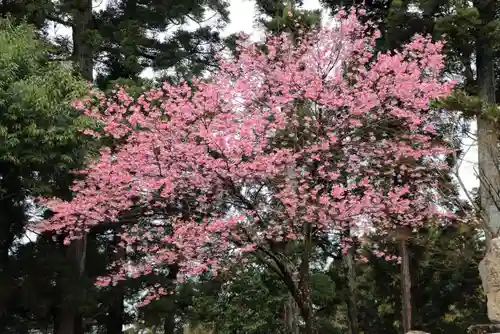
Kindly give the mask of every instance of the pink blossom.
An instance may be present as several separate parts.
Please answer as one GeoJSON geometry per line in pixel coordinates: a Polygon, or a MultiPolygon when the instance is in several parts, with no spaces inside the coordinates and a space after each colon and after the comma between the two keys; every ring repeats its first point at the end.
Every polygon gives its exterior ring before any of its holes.
{"type": "MultiPolygon", "coordinates": [[[[122,225],[121,240],[128,251],[144,251],[147,257],[135,263],[117,263],[118,273],[97,282],[102,286],[129,276],[136,277],[176,263],[179,267],[177,282],[209,270],[215,273],[235,261],[245,261],[245,253],[269,251],[269,241],[306,240],[304,226],[313,226],[315,231],[336,232],[350,229],[361,221],[367,221],[377,233],[384,233],[400,225],[418,226],[437,213],[427,193],[437,183],[432,170],[445,168],[439,159],[448,149],[433,142],[430,124],[439,125],[439,115],[429,109],[430,101],[450,95],[452,85],[444,82],[441,73],[443,67],[442,44],[420,36],[415,37],[402,51],[378,55],[373,62],[369,63],[379,32],[366,29],[352,11],[338,13],[343,28],[327,27],[306,35],[298,45],[286,34],[268,38],[269,54],[264,54],[241,35],[239,59],[219,56],[220,70],[208,81],[194,80],[195,91],[185,83],[174,85],[165,82],[162,87],[146,92],[136,101],[121,88],[108,97],[94,91],[98,103],[86,98],[73,105],[104,125],[98,136],[120,138],[121,145],[113,150],[105,147],[98,158],[83,171],[87,178],[74,184],[75,197],[70,203],[59,200],[44,201],[55,213],[53,217],[37,224],[40,231],[58,230],[78,239],[82,231],[105,222],[122,225]],[[138,206],[145,208],[131,217],[131,209],[138,206]],[[223,204],[232,208],[228,212],[220,209],[223,204]],[[298,103],[303,103],[302,113],[297,112],[298,103]]],[[[374,252],[378,257],[387,257],[383,252],[374,252]]],[[[346,240],[344,251],[350,246],[346,240]]]]}

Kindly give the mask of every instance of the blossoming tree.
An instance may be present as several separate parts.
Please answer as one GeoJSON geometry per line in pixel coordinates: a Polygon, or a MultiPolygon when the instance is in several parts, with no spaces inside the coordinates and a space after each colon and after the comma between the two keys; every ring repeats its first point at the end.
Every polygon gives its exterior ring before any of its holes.
{"type": "MultiPolygon", "coordinates": [[[[102,128],[91,135],[113,137],[116,145],[103,149],[99,159],[82,172],[86,178],[74,184],[75,198],[70,202],[50,200],[43,201],[55,214],[39,224],[39,229],[66,233],[68,243],[95,225],[106,223],[122,224],[121,247],[147,253],[143,261],[118,263],[118,274],[100,279],[98,283],[106,285],[129,276],[138,276],[175,264],[178,269],[177,280],[206,271],[215,274],[228,263],[253,255],[279,275],[297,303],[308,334],[315,332],[310,290],[310,268],[317,235],[336,233],[366,224],[377,233],[385,233],[397,226],[418,226],[438,213],[426,191],[438,182],[426,170],[445,167],[439,158],[449,150],[431,140],[440,115],[429,107],[429,103],[450,93],[453,84],[442,81],[443,58],[441,54],[442,45],[417,35],[402,51],[374,56],[372,52],[378,32],[357,20],[364,11],[353,9],[348,13],[339,12],[335,25],[306,33],[297,44],[285,35],[269,38],[264,49],[241,39],[238,58],[220,57],[220,71],[208,80],[197,80],[192,85],[182,84],[176,86],[165,83],[161,88],[151,90],[134,100],[121,89],[111,96],[98,95],[76,104],[85,114],[101,122],[102,128]],[[140,216],[124,224],[123,214],[138,206],[142,208],[140,216]]],[[[145,302],[167,291],[157,286],[145,302]]]]}

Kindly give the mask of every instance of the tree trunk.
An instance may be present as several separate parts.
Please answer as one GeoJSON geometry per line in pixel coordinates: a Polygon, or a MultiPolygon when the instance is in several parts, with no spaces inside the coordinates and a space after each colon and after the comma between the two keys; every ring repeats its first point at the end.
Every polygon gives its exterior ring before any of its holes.
{"type": "Polygon", "coordinates": [[[59,316],[57,317],[58,319],[58,325],[56,329],[55,334],[75,334],[75,313],[76,313],[73,309],[73,307],[65,308],[67,307],[61,307],[59,316]]]}
{"type": "MultiPolygon", "coordinates": [[[[89,82],[93,82],[93,54],[92,47],[89,42],[89,30],[92,17],[92,0],[75,0],[72,10],[72,27],[73,47],[72,58],[75,69],[89,82]]],[[[63,303],[58,318],[59,324],[57,334],[76,334],[82,330],[76,330],[78,306],[74,303],[63,303]]],[[[85,270],[86,250],[86,235],[84,234],[81,239],[73,241],[69,246],[67,250],[69,256],[74,265],[74,269],[78,272],[78,277],[82,276],[85,270]]],[[[68,290],[69,286],[63,287],[63,299],[68,290]]],[[[70,285],[70,282],[65,283],[70,285]]]]}
{"type": "Polygon", "coordinates": [[[85,334],[84,323],[84,319],[83,315],[79,312],[77,312],[75,316],[75,327],[74,325],[75,330],[75,334],[85,334]]]}
{"type": "Polygon", "coordinates": [[[310,300],[305,302],[301,310],[301,312],[303,319],[305,323],[305,329],[304,334],[316,334],[317,332],[316,325],[313,312],[312,310],[312,306],[310,300]]]}
{"type": "MultiPolygon", "coordinates": [[[[108,313],[106,321],[107,334],[123,334],[124,308],[124,302],[125,292],[123,283],[120,281],[117,285],[112,288],[111,294],[111,298],[110,303],[108,307],[108,313]]],[[[121,247],[119,245],[121,239],[119,235],[115,234],[111,250],[115,255],[111,257],[116,261],[120,261],[124,259],[126,255],[125,250],[121,247]]]]}
{"type": "Polygon", "coordinates": [[[354,254],[356,250],[355,245],[352,245],[348,252],[344,258],[347,277],[348,294],[347,305],[348,311],[349,333],[352,334],[359,334],[358,312],[357,305],[357,297],[356,276],[354,258],[354,254]]]}
{"type": "Polygon", "coordinates": [[[400,279],[401,281],[401,292],[402,314],[402,321],[404,333],[410,332],[412,325],[412,315],[411,292],[411,283],[410,262],[408,250],[407,240],[400,240],[401,271],[400,279]]]}
{"type": "MultiPolygon", "coordinates": [[[[293,272],[287,268],[285,264],[281,264],[284,270],[283,275],[290,292],[296,302],[302,318],[305,323],[305,334],[316,334],[316,329],[315,320],[313,311],[311,298],[312,294],[312,290],[310,272],[310,260],[313,249],[313,239],[312,241],[313,228],[310,223],[304,223],[302,226],[304,237],[303,249],[298,270],[298,279],[294,279],[293,274],[292,277],[285,277],[293,272]]],[[[296,165],[289,165],[286,170],[287,178],[296,192],[298,188],[296,165]]],[[[297,223],[295,221],[293,225],[297,223]]]]}
{"type": "Polygon", "coordinates": [[[106,321],[106,334],[123,334],[124,297],[124,289],[123,284],[119,283],[113,288],[112,295],[112,299],[110,304],[108,308],[108,313],[106,321]]]}
{"type": "Polygon", "coordinates": [[[78,280],[83,274],[85,269],[86,251],[86,236],[84,235],[82,239],[75,240],[66,248],[66,253],[71,265],[71,273],[60,282],[62,290],[62,300],[57,318],[58,320],[58,326],[55,326],[56,329],[55,334],[77,334],[82,332],[81,328],[76,327],[80,324],[76,322],[78,314],[79,306],[77,302],[79,295],[77,298],[71,285],[76,283],[72,278],[78,280]]]}
{"type": "Polygon", "coordinates": [[[92,0],[76,0],[74,8],[72,38],[73,36],[73,50],[72,57],[74,65],[78,73],[80,73],[87,81],[92,82],[93,80],[93,47],[90,40],[90,27],[92,20],[92,0]]]}
{"type": "MultiPolygon", "coordinates": [[[[10,217],[6,217],[9,219],[2,220],[2,222],[0,225],[0,231],[1,235],[0,244],[0,273],[5,273],[8,271],[7,268],[10,256],[10,251],[15,239],[15,236],[12,228],[15,223],[10,217]]],[[[3,201],[0,200],[0,207],[4,209],[3,201]]]]}
{"type": "Polygon", "coordinates": [[[175,332],[175,317],[173,313],[171,312],[164,317],[164,324],[163,328],[164,334],[174,334],[175,332]]]}
{"type": "Polygon", "coordinates": [[[6,273],[12,247],[16,238],[23,234],[25,223],[27,222],[26,209],[24,203],[25,197],[19,169],[15,165],[8,162],[0,162],[0,273],[6,273]]]}
{"type": "Polygon", "coordinates": [[[287,326],[289,334],[299,334],[300,332],[300,327],[298,319],[299,316],[299,312],[296,301],[294,300],[293,296],[290,296],[288,300],[286,302],[284,307],[285,309],[285,322],[287,326]]]}
{"type": "MultiPolygon", "coordinates": [[[[488,37],[484,32],[480,32],[479,37],[476,41],[476,62],[478,78],[479,94],[484,104],[483,109],[477,121],[478,153],[478,161],[480,184],[480,197],[481,207],[484,214],[487,236],[487,245],[492,238],[497,237],[500,227],[500,212],[499,208],[500,204],[500,176],[499,169],[498,134],[495,122],[485,116],[487,106],[495,103],[495,91],[494,68],[493,48],[488,37]]],[[[493,14],[489,8],[484,8],[479,5],[482,1],[475,1],[477,7],[480,13],[484,26],[494,20],[493,14]]]]}
{"type": "Polygon", "coordinates": [[[483,103],[483,109],[477,119],[478,157],[478,167],[480,183],[480,201],[484,227],[486,236],[487,254],[479,266],[480,274],[487,299],[488,318],[495,322],[500,322],[499,301],[500,293],[496,287],[496,277],[484,274],[497,272],[496,264],[498,260],[490,261],[488,257],[496,257],[496,252],[491,252],[492,239],[498,238],[500,226],[500,182],[498,140],[498,131],[494,120],[488,117],[487,112],[488,106],[495,103],[494,50],[492,43],[491,32],[489,32],[487,26],[495,20],[496,1],[475,0],[474,4],[479,13],[481,24],[476,41],[476,60],[479,94],[483,103]]]}
{"type": "Polygon", "coordinates": [[[312,306],[312,289],[310,273],[310,260],[313,246],[312,235],[312,225],[306,222],[303,227],[304,235],[304,248],[301,261],[299,268],[299,285],[298,289],[302,299],[300,304],[298,304],[302,316],[305,323],[305,334],[312,334],[316,333],[316,328],[315,319],[312,306]]]}

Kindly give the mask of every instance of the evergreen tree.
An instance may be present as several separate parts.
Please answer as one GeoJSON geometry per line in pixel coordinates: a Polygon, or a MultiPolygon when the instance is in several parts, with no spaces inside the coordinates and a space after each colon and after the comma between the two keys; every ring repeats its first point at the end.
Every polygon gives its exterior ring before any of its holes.
{"type": "MultiPolygon", "coordinates": [[[[72,34],[68,39],[57,35],[51,50],[51,58],[55,60],[71,60],[76,70],[88,81],[92,81],[92,74],[96,68],[99,73],[96,83],[103,88],[108,88],[112,82],[126,83],[135,87],[144,83],[138,80],[138,76],[145,67],[151,66],[156,70],[168,70],[171,77],[188,77],[214,66],[214,53],[224,46],[216,27],[202,23],[211,10],[219,17],[219,27],[227,20],[227,3],[215,1],[192,1],[181,3],[175,3],[167,1],[110,1],[104,11],[97,12],[93,10],[91,1],[67,0],[59,2],[41,2],[19,1],[2,3],[2,13],[11,16],[19,22],[25,19],[37,26],[40,35],[47,37],[43,32],[49,21],[71,28],[72,34]],[[198,23],[199,28],[192,30],[180,29],[171,34],[170,30],[180,28],[190,21],[198,23]],[[161,40],[158,35],[166,31],[170,33],[161,40]]],[[[85,239],[80,244],[74,243],[68,250],[76,260],[75,264],[83,269],[85,254],[89,252],[85,239]]],[[[60,331],[68,331],[65,326],[72,327],[70,319],[76,311],[70,311],[74,303],[70,302],[67,306],[60,309],[68,315],[58,317],[67,320],[60,331]]],[[[67,282],[71,285],[72,279],[65,279],[60,282],[67,282]]],[[[121,323],[114,327],[121,328],[121,323]]]]}
{"type": "MultiPolygon", "coordinates": [[[[0,119],[1,215],[0,247],[1,251],[0,275],[3,287],[9,286],[13,289],[2,289],[0,328],[4,331],[9,331],[9,320],[14,319],[16,312],[8,309],[19,307],[16,287],[25,280],[18,275],[19,261],[25,265],[27,246],[21,246],[17,243],[30,228],[30,209],[34,206],[28,201],[35,196],[56,196],[69,199],[71,195],[67,190],[73,179],[69,172],[82,166],[95,147],[95,142],[79,131],[92,124],[71,107],[71,102],[86,93],[87,88],[84,82],[73,76],[66,65],[49,61],[47,46],[37,38],[33,28],[24,24],[18,25],[2,18],[0,22],[0,108],[0,119]]],[[[51,268],[56,271],[58,259],[54,258],[54,264],[51,268]]],[[[45,234],[42,239],[51,238],[45,234]]]]}
{"type": "Polygon", "coordinates": [[[92,73],[94,69],[98,70],[97,84],[102,88],[108,87],[109,82],[121,78],[136,79],[145,68],[151,67],[155,70],[169,71],[168,76],[178,77],[190,76],[215,66],[214,57],[215,53],[225,46],[224,40],[219,34],[220,30],[228,20],[227,2],[216,0],[167,1],[161,0],[131,0],[109,1],[104,10],[95,11],[91,0],[66,0],[58,2],[46,1],[17,0],[2,2],[1,13],[12,15],[19,21],[26,19],[43,31],[49,22],[56,23],[71,29],[72,33],[71,37],[56,36],[54,52],[55,59],[73,59],[78,70],[88,81],[92,81],[92,73]],[[187,29],[186,24],[196,25],[195,29],[187,29]]]}

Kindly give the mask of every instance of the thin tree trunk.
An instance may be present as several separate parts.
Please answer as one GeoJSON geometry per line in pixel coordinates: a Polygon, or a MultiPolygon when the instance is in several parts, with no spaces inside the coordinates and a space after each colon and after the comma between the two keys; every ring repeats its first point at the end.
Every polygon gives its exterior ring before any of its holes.
{"type": "Polygon", "coordinates": [[[112,294],[113,294],[111,302],[108,309],[108,313],[106,321],[106,334],[123,334],[124,304],[124,289],[123,284],[119,283],[113,289],[112,294]]]}
{"type": "Polygon", "coordinates": [[[317,330],[313,312],[312,307],[310,301],[306,301],[306,302],[301,310],[301,312],[303,319],[305,323],[305,329],[304,334],[316,334],[317,330]]]}
{"type": "MultiPolygon", "coordinates": [[[[304,235],[303,251],[301,256],[297,280],[292,277],[287,284],[300,312],[301,317],[305,323],[305,334],[316,334],[316,327],[314,314],[312,306],[312,290],[310,272],[310,258],[314,247],[312,237],[313,232],[311,223],[304,223],[302,226],[302,231],[304,235]]],[[[286,171],[288,180],[292,185],[294,191],[297,191],[298,187],[296,167],[295,165],[289,165],[286,171]]],[[[283,272],[284,277],[288,274],[290,274],[290,269],[287,273],[283,272]]],[[[295,220],[292,225],[295,226],[297,222],[295,220]]]]}
{"type": "Polygon", "coordinates": [[[315,318],[312,306],[312,289],[310,273],[310,259],[312,252],[313,245],[312,236],[312,225],[306,222],[303,227],[304,235],[304,248],[301,261],[299,268],[299,291],[302,298],[301,304],[298,304],[302,316],[305,323],[305,334],[315,334],[317,330],[316,327],[315,318]]]}
{"type": "Polygon", "coordinates": [[[73,334],[75,333],[74,329],[75,325],[75,312],[72,307],[68,308],[64,307],[62,307],[60,313],[58,317],[58,325],[56,329],[56,334],[62,334],[66,333],[69,334],[73,334]]]}
{"type": "MultiPolygon", "coordinates": [[[[117,285],[112,288],[111,294],[112,294],[109,306],[108,307],[108,313],[106,323],[107,334],[122,334],[123,332],[124,310],[124,302],[125,292],[123,283],[119,282],[117,285]]],[[[119,261],[123,260],[126,255],[125,250],[121,247],[119,245],[121,239],[119,235],[115,234],[111,251],[115,251],[114,260],[119,261]]]]}
{"type": "Polygon", "coordinates": [[[20,176],[21,173],[18,167],[11,163],[3,161],[0,164],[0,251],[0,274],[8,272],[7,266],[10,260],[10,252],[17,236],[23,233],[25,223],[27,222],[26,211],[24,204],[25,197],[23,189],[23,185],[20,176]]]}
{"type": "Polygon", "coordinates": [[[73,51],[72,56],[74,65],[76,69],[87,81],[92,82],[93,80],[93,47],[90,41],[90,27],[92,20],[92,0],[77,0],[74,7],[73,24],[73,51]]]}
{"type": "Polygon", "coordinates": [[[75,334],[85,334],[84,324],[84,320],[83,315],[79,312],[77,312],[75,316],[75,334]]]}
{"type": "Polygon", "coordinates": [[[164,319],[163,330],[164,334],[174,334],[175,332],[175,317],[173,313],[171,312],[165,316],[164,319]]]}
{"type": "MultiPolygon", "coordinates": [[[[73,6],[72,19],[72,26],[73,48],[72,58],[75,69],[89,82],[93,82],[93,54],[92,47],[89,42],[89,30],[92,17],[92,0],[76,0],[73,6]]],[[[59,317],[59,324],[57,334],[76,334],[82,331],[76,328],[78,325],[76,320],[78,316],[78,306],[73,303],[65,303],[70,305],[62,304],[59,317]]],[[[67,252],[77,271],[80,277],[84,274],[86,257],[86,235],[84,234],[81,239],[73,241],[69,246],[67,252]]],[[[69,290],[69,287],[63,287],[63,293],[69,290]]],[[[72,284],[69,281],[65,284],[72,284]]]]}
{"type": "Polygon", "coordinates": [[[294,300],[293,296],[290,295],[289,299],[285,302],[285,320],[288,330],[289,334],[299,334],[300,332],[300,327],[298,319],[299,315],[299,312],[296,301],[294,300]]]}
{"type": "MultiPolygon", "coordinates": [[[[484,104],[483,110],[477,121],[478,153],[478,161],[480,184],[480,195],[481,207],[484,214],[488,246],[491,239],[497,236],[500,226],[500,175],[499,171],[498,132],[495,122],[485,116],[487,106],[495,103],[495,89],[493,48],[488,36],[484,32],[480,32],[476,44],[476,63],[478,78],[479,90],[479,94],[484,104]]],[[[479,11],[484,26],[494,20],[494,13],[492,13],[490,8],[480,6],[485,1],[475,1],[475,5],[479,11]]]]}
{"type": "MultiPolygon", "coordinates": [[[[315,334],[316,330],[315,321],[312,307],[311,294],[311,287],[309,274],[308,270],[304,272],[305,268],[309,268],[309,261],[301,261],[301,263],[298,274],[298,280],[296,273],[288,264],[286,261],[282,261],[278,258],[272,255],[270,259],[265,257],[271,253],[266,251],[258,251],[254,253],[257,258],[260,261],[280,276],[288,290],[297,304],[302,319],[305,323],[305,334],[315,334]]],[[[303,259],[308,257],[303,254],[303,259]]]]}
{"type": "Polygon", "coordinates": [[[344,258],[347,277],[348,294],[347,305],[348,311],[349,333],[352,334],[359,334],[358,310],[357,307],[357,292],[356,275],[354,259],[354,254],[356,250],[355,245],[352,245],[348,252],[344,258]]]}
{"type": "Polygon", "coordinates": [[[77,298],[72,291],[71,285],[76,283],[71,279],[67,279],[70,277],[77,279],[83,275],[85,269],[86,253],[86,235],[81,239],[73,241],[67,248],[66,252],[71,264],[71,276],[66,277],[61,281],[62,287],[62,299],[58,316],[58,326],[55,326],[56,329],[55,334],[77,334],[82,332],[81,328],[77,328],[78,325],[77,320],[79,306],[76,302],[77,298]]]}
{"type": "Polygon", "coordinates": [[[412,328],[412,317],[411,284],[410,261],[408,251],[408,247],[407,240],[400,240],[401,271],[401,292],[402,314],[402,321],[404,333],[409,332],[412,328]]]}
{"type": "MultiPolygon", "coordinates": [[[[10,251],[15,239],[14,231],[12,231],[12,227],[15,222],[7,217],[8,219],[3,220],[0,226],[1,239],[0,240],[0,273],[3,274],[7,272],[7,265],[9,261],[10,255],[10,251]]],[[[2,202],[0,203],[0,207],[5,207],[2,202]]]]}

